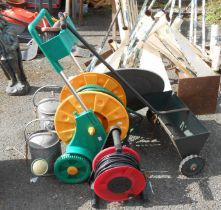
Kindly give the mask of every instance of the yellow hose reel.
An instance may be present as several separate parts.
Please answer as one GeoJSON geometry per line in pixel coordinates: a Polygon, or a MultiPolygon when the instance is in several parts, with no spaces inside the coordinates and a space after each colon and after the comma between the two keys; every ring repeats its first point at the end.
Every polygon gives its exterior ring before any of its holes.
{"type": "MultiPolygon", "coordinates": [[[[82,87],[90,84],[91,85],[97,85],[102,87],[108,90],[113,93],[116,97],[120,99],[122,103],[126,106],[126,95],[124,90],[120,84],[113,78],[112,77],[105,74],[90,72],[85,72],[71,78],[70,81],[69,81],[74,88],[76,90],[82,87]]],[[[60,94],[60,102],[61,102],[69,96],[71,95],[71,93],[66,85],[65,85],[62,90],[60,94]]]]}
{"type": "MultiPolygon", "coordinates": [[[[94,91],[86,91],[78,93],[79,96],[87,108],[92,110],[96,115],[104,127],[104,128],[108,133],[112,126],[116,126],[120,127],[121,131],[121,138],[122,140],[126,137],[129,126],[129,119],[128,114],[123,104],[118,100],[112,96],[105,93],[94,91]]],[[[62,100],[59,106],[55,115],[55,127],[58,135],[61,140],[68,144],[72,138],[76,129],[75,119],[73,113],[75,112],[79,113],[83,112],[83,110],[79,103],[73,95],[70,95],[63,87],[63,91],[61,95],[62,100]]],[[[87,76],[79,75],[83,78],[87,78],[84,80],[79,80],[78,86],[85,84],[85,80],[88,84],[89,80],[87,76]],[[83,83],[80,82],[83,81],[83,83]]],[[[123,93],[125,92],[121,91],[122,97],[126,103],[126,96],[124,99],[123,93]]],[[[116,90],[121,90],[120,86],[115,86],[116,90]]],[[[75,84],[76,79],[74,79],[74,86],[76,89],[76,82],[75,84]]]]}

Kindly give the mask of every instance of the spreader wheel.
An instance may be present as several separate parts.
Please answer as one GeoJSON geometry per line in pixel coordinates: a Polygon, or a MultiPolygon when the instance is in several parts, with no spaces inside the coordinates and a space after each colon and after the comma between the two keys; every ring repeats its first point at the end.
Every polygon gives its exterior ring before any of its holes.
{"type": "MultiPolygon", "coordinates": [[[[74,88],[76,90],[84,86],[89,85],[97,85],[102,87],[110,91],[120,99],[125,106],[126,106],[126,95],[124,90],[120,84],[113,78],[112,77],[105,74],[90,72],[87,72],[80,74],[70,79],[70,82],[71,84],[74,88]]],[[[71,95],[71,93],[67,86],[65,85],[62,90],[60,94],[60,102],[61,102],[66,98],[71,95]]]]}
{"type": "Polygon", "coordinates": [[[62,181],[66,183],[73,184],[80,183],[86,181],[90,175],[91,169],[90,162],[86,159],[81,156],[73,154],[64,154],[57,159],[54,166],[54,171],[57,178],[62,181]]]}
{"type": "Polygon", "coordinates": [[[179,171],[184,175],[188,177],[191,177],[196,175],[200,173],[204,167],[205,163],[205,160],[199,156],[197,155],[191,155],[189,156],[188,156],[182,160],[179,166],[179,171]]]}
{"type": "MultiPolygon", "coordinates": [[[[113,126],[118,126],[121,130],[121,137],[122,141],[126,136],[129,128],[129,119],[128,114],[125,108],[118,100],[111,96],[107,94],[99,92],[93,91],[88,91],[84,92],[81,92],[78,94],[87,108],[92,110],[96,115],[100,121],[107,133],[108,133],[113,126]]],[[[74,116],[74,112],[81,113],[84,111],[74,96],[71,95],[61,102],[59,106],[55,115],[55,128],[58,135],[61,140],[68,144],[72,138],[75,132],[76,126],[74,116]]]]}

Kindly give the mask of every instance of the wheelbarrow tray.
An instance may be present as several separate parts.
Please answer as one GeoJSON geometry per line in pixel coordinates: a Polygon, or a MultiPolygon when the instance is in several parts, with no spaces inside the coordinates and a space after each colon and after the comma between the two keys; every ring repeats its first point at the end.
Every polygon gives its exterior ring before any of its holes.
{"type": "MultiPolygon", "coordinates": [[[[167,135],[172,142],[181,157],[184,158],[187,156],[195,154],[199,155],[200,152],[209,136],[209,131],[205,127],[196,117],[190,110],[185,111],[180,111],[178,112],[161,114],[156,117],[154,121],[156,125],[159,125],[167,135]]],[[[181,108],[187,108],[187,107],[178,96],[171,91],[166,92],[162,92],[149,94],[144,97],[157,111],[166,111],[173,110],[181,108]]]]}

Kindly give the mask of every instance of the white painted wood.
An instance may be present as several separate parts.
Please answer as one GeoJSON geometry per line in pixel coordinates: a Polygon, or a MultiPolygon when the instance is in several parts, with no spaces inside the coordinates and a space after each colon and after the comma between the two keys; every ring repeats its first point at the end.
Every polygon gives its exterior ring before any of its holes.
{"type": "Polygon", "coordinates": [[[203,76],[209,76],[214,75],[214,73],[211,69],[201,58],[201,57],[194,52],[189,45],[189,43],[181,34],[176,32],[177,33],[173,33],[177,42],[180,47],[181,48],[179,48],[190,64],[192,66],[198,77],[203,76]]]}
{"type": "Polygon", "coordinates": [[[124,15],[124,9],[121,4],[121,0],[115,0],[116,10],[117,12],[120,7],[121,9],[121,10],[119,14],[117,19],[118,19],[119,32],[121,40],[123,40],[124,36],[125,38],[125,33],[124,35],[125,31],[121,29],[125,28],[124,27],[125,22],[124,15]]]}
{"type": "Polygon", "coordinates": [[[139,68],[148,70],[159,75],[163,80],[165,85],[164,90],[164,91],[168,91],[172,89],[171,88],[170,82],[161,57],[159,52],[150,46],[145,45],[143,48],[142,54],[140,62],[140,66],[139,68]]]}
{"type": "MultiPolygon", "coordinates": [[[[108,65],[111,65],[114,69],[118,69],[119,67],[122,55],[123,55],[124,49],[125,46],[123,46],[118,49],[111,55],[106,59],[106,62],[110,64],[108,65]]],[[[93,72],[102,73],[104,73],[109,72],[109,71],[104,64],[103,65],[102,63],[98,65],[94,68],[93,72]]]]}
{"type": "Polygon", "coordinates": [[[137,33],[136,39],[134,40],[130,40],[129,43],[128,49],[126,53],[124,53],[123,67],[128,67],[126,68],[134,67],[135,63],[139,62],[140,57],[143,45],[144,41],[145,42],[149,35],[150,35],[160,28],[164,26],[166,24],[168,24],[168,21],[164,12],[161,11],[157,13],[156,14],[154,18],[156,19],[154,20],[153,21],[151,17],[146,15],[141,19],[142,23],[140,23],[141,26],[137,33]]]}
{"type": "MultiPolygon", "coordinates": [[[[129,35],[129,31],[127,30],[125,30],[124,35],[125,33],[125,37],[121,43],[118,49],[105,60],[115,69],[118,69],[120,65],[121,60],[125,49],[126,50],[127,50],[128,40],[129,35]]],[[[109,71],[105,65],[101,63],[94,68],[93,72],[102,73],[109,72],[109,71]]]]}
{"type": "Polygon", "coordinates": [[[180,28],[183,22],[183,18],[182,17],[178,15],[178,17],[177,15],[171,26],[173,28],[177,30],[180,30],[180,28]]]}
{"type": "Polygon", "coordinates": [[[185,43],[188,47],[192,49],[193,52],[197,54],[200,58],[207,62],[209,62],[210,61],[208,55],[205,53],[204,55],[201,50],[194,45],[185,37],[174,27],[169,28],[165,26],[164,28],[160,28],[162,29],[158,32],[159,34],[162,38],[163,39],[167,40],[167,42],[171,42],[171,45],[175,45],[177,49],[181,50],[180,49],[179,46],[174,35],[175,34],[179,34],[179,36],[182,36],[183,40],[184,38],[185,43]]]}
{"type": "Polygon", "coordinates": [[[173,51],[167,46],[165,44],[162,40],[161,41],[157,35],[158,34],[152,34],[148,39],[145,44],[145,45],[153,47],[156,50],[167,57],[176,67],[178,69],[192,77],[193,76],[189,70],[187,70],[192,68],[188,65],[188,63],[185,63],[183,59],[182,61],[180,58],[180,54],[176,54],[175,51],[173,51]]]}
{"type": "Polygon", "coordinates": [[[221,46],[215,45],[217,46],[213,46],[213,50],[212,65],[212,70],[215,71],[219,71],[220,65],[220,58],[221,46]]]}
{"type": "Polygon", "coordinates": [[[119,49],[120,45],[114,40],[112,40],[108,42],[109,45],[113,51],[117,51],[115,50],[119,49]]]}
{"type": "Polygon", "coordinates": [[[210,59],[212,59],[213,55],[213,47],[217,45],[217,43],[219,35],[219,25],[217,24],[212,24],[211,26],[211,30],[210,45],[210,59]]]}

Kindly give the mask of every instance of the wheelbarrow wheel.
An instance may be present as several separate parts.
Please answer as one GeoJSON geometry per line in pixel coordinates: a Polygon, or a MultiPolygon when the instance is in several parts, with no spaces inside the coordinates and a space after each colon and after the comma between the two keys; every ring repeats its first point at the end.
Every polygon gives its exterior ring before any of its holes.
{"type": "Polygon", "coordinates": [[[200,173],[201,172],[205,165],[205,160],[199,156],[197,155],[191,155],[189,156],[188,156],[182,160],[179,166],[179,171],[184,175],[188,177],[191,177],[196,175],[200,173]]]}

